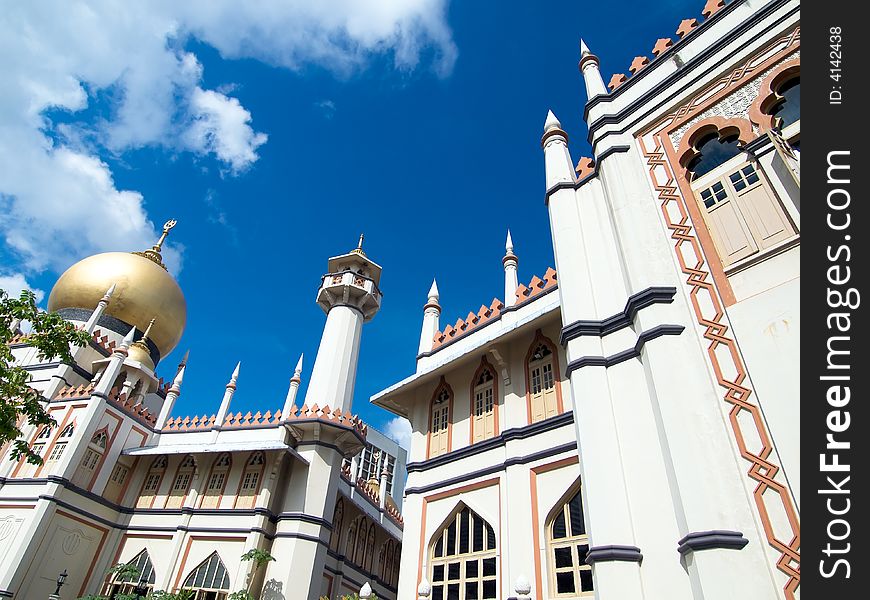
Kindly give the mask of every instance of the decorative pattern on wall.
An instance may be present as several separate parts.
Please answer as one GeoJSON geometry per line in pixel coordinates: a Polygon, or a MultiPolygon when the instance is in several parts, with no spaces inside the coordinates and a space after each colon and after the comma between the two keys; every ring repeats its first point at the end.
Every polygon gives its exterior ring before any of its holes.
{"type": "MultiPolygon", "coordinates": [[[[636,138],[646,161],[651,183],[658,197],[665,227],[671,232],[677,262],[686,279],[687,294],[703,336],[708,341],[707,352],[711,367],[724,394],[722,398],[730,407],[728,417],[734,439],[741,456],[750,464],[747,474],[756,485],[752,495],[769,545],[780,554],[775,566],[787,577],[783,589],[786,599],[793,600],[800,583],[800,523],[792,497],[782,480],[781,470],[760,408],[754,400],[747,378],[747,371],[725,315],[724,304],[715,286],[674,172],[666,157],[665,144],[674,143],[675,137],[667,134],[678,124],[683,133],[695,122],[708,116],[704,102],[716,102],[716,95],[724,95],[739,82],[746,82],[749,73],[755,76],[753,81],[755,94],[765,72],[755,68],[780,54],[777,63],[794,58],[799,52],[788,52],[791,46],[799,44],[800,28],[778,39],[763,51],[703,91],[636,138]],[[772,515],[785,515],[776,520],[772,515]]],[[[746,110],[755,98],[741,90],[739,95],[727,94],[740,100],[725,105],[746,110]]]]}

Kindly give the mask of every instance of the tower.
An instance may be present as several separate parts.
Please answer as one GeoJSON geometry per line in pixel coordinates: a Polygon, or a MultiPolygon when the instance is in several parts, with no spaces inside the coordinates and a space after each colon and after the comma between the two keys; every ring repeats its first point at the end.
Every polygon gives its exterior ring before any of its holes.
{"type": "Polygon", "coordinates": [[[424,313],[419,346],[418,349],[418,356],[432,349],[434,337],[439,329],[439,321],[441,312],[441,308],[439,304],[439,292],[436,281],[433,279],[432,285],[428,293],[427,302],[424,306],[424,313]]]}

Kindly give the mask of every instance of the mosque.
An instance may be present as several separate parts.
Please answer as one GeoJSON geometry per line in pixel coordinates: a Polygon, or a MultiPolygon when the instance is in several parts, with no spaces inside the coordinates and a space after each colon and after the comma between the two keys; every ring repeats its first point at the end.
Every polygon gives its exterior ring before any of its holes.
{"type": "Polygon", "coordinates": [[[800,262],[800,5],[797,0],[708,0],[701,15],[680,21],[674,37],[664,37],[605,85],[598,57],[581,40],[579,66],[587,96],[584,111],[593,158],[572,159],[568,137],[554,113],[546,115],[542,137],[544,190],[556,265],[518,283],[522,240],[506,239],[503,296],[442,325],[439,288],[434,281],[424,304],[415,372],[374,395],[370,402],[412,422],[409,454],[351,414],[361,327],[379,311],[381,267],[359,249],[329,259],[316,300],[327,315],[305,398],[297,400],[301,360],[280,411],[241,415],[230,410],[240,368],[233,373],[215,416],[177,417],[171,410],[183,387],[184,361],[165,383],[154,374],[157,363],[178,343],[186,321],[184,296],[161,262],[159,243],[142,253],[107,253],[84,259],[63,274],[50,294],[49,307],[93,335],[93,344],[76,352],[74,365],[41,363],[23,334],[12,343],[16,359],[28,369],[58,426],[24,432],[45,463],[39,467],[5,459],[0,465],[0,598],[47,598],[60,569],[67,568],[69,595],[127,590],[139,584],[155,589],[195,588],[197,599],[219,599],[248,586],[264,600],[336,598],[371,587],[380,599],[418,600],[636,598],[691,600],[800,598],[799,316],[800,262]],[[142,582],[115,580],[104,573],[117,562],[139,565],[142,582]],[[250,548],[266,549],[277,559],[258,570],[239,557],[250,548]]]}

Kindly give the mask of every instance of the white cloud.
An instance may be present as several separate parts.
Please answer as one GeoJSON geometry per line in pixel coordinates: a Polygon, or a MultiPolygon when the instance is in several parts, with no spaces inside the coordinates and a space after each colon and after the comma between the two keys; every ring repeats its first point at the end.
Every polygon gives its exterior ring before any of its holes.
{"type": "Polygon", "coordinates": [[[410,453],[410,446],[412,430],[410,422],[406,419],[402,417],[394,417],[384,425],[384,434],[398,443],[401,447],[410,453]]]}
{"type": "Polygon", "coordinates": [[[0,290],[4,290],[10,298],[18,298],[24,289],[29,289],[34,293],[37,304],[41,303],[45,295],[44,291],[33,287],[28,283],[23,275],[19,273],[0,273],[0,290]]]}
{"type": "MultiPolygon", "coordinates": [[[[314,63],[342,76],[364,67],[373,55],[392,54],[397,69],[415,69],[422,54],[432,49],[434,70],[441,76],[450,72],[457,54],[446,21],[446,0],[264,0],[252,3],[233,0],[157,0],[143,4],[118,0],[57,0],[38,2],[5,3],[0,18],[0,79],[4,84],[0,106],[0,235],[25,273],[61,269],[82,256],[99,251],[137,249],[152,245],[157,233],[138,191],[117,189],[107,157],[145,146],[212,157],[227,171],[236,175],[252,166],[268,136],[255,130],[252,114],[232,95],[236,90],[233,82],[225,82],[211,90],[203,86],[203,65],[185,46],[192,37],[215,47],[225,59],[252,58],[292,70],[314,63]],[[100,115],[83,110],[97,103],[100,115]]],[[[165,255],[169,267],[179,268],[181,248],[168,246],[165,255]]]]}

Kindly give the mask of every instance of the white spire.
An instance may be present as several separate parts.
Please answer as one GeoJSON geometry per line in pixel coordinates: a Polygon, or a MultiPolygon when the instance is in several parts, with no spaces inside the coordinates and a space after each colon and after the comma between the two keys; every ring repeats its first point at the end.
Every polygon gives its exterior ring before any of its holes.
{"type": "Polygon", "coordinates": [[[586,88],[588,101],[599,95],[606,95],[608,92],[599,69],[599,60],[597,56],[593,54],[585,43],[581,37],[580,44],[580,48],[581,56],[578,67],[583,77],[586,88]]]}
{"type": "Polygon", "coordinates": [[[544,132],[546,133],[552,130],[557,129],[562,129],[561,124],[552,111],[553,110],[548,110],[547,118],[546,118],[544,126],[544,132]]]}
{"type": "Polygon", "coordinates": [[[360,590],[358,597],[362,600],[368,599],[372,597],[372,589],[370,584],[367,582],[363,584],[360,590]]]}
{"type": "Polygon", "coordinates": [[[182,384],[186,366],[182,364],[179,369],[175,377],[171,386],[167,392],[166,396],[155,424],[155,429],[158,430],[162,429],[169,417],[174,406],[175,402],[180,395],[180,389],[182,384]]]}
{"type": "Polygon", "coordinates": [[[433,282],[428,294],[427,302],[424,306],[424,313],[418,350],[418,355],[430,351],[433,344],[435,335],[439,328],[439,321],[441,312],[441,308],[439,304],[439,293],[436,281],[433,277],[433,282]]]}
{"type": "Polygon", "coordinates": [[[124,349],[125,352],[133,343],[134,338],[136,331],[135,325],[129,331],[125,337],[124,337],[120,346],[118,349],[124,349]]]}
{"type": "Polygon", "coordinates": [[[116,346],[103,370],[97,374],[97,380],[92,395],[104,398],[107,398],[116,380],[121,372],[129,347],[133,344],[136,328],[132,326],[118,347],[116,346]]]}
{"type": "Polygon", "coordinates": [[[503,259],[503,264],[505,280],[504,289],[505,290],[504,303],[505,307],[513,306],[516,302],[516,293],[518,286],[518,276],[517,272],[518,262],[518,258],[514,253],[514,247],[509,229],[506,240],[506,254],[503,259]]]}
{"type": "Polygon", "coordinates": [[[226,387],[225,393],[220,405],[218,412],[215,418],[214,427],[218,427],[222,426],[228,412],[229,406],[235,391],[240,369],[240,360],[236,366],[226,387]]]}
{"type": "Polygon", "coordinates": [[[116,284],[113,283],[98,303],[85,325],[84,329],[88,334],[92,334],[96,327],[98,321],[105,311],[116,288],[116,284]]]}
{"type": "Polygon", "coordinates": [[[301,381],[301,377],[304,354],[301,354],[294,370],[294,373],[290,381],[288,392],[286,396],[284,405],[281,411],[282,419],[286,420],[289,416],[295,401],[301,381]]]}

